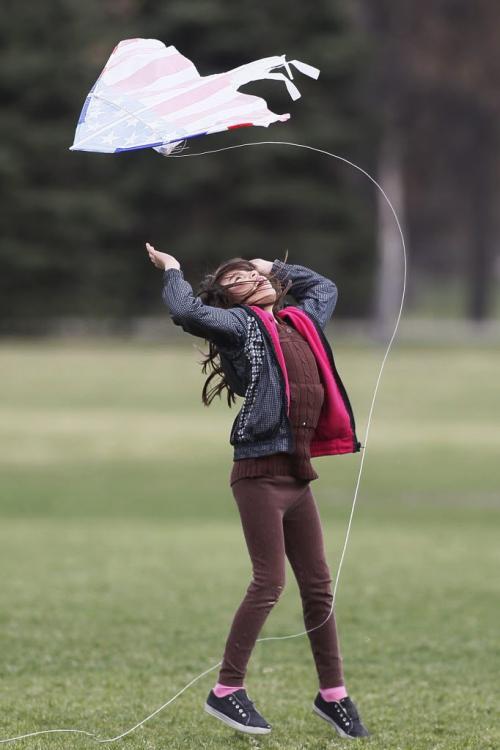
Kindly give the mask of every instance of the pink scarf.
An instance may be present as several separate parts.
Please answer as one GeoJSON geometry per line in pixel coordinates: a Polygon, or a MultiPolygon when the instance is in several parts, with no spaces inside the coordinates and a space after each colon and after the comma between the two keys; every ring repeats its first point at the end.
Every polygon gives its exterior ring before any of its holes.
{"type": "MultiPolygon", "coordinates": [[[[290,324],[307,340],[316,360],[321,381],[324,387],[324,400],[318,423],[310,444],[310,452],[313,457],[354,452],[354,436],[348,412],[332,371],[326,350],[311,319],[301,308],[290,305],[277,312],[277,316],[290,324]]],[[[285,360],[283,354],[275,321],[272,313],[264,310],[256,305],[250,305],[251,309],[257,314],[265,326],[274,344],[277,358],[284,375],[288,408],[289,414],[290,396],[290,390],[285,360]]]]}

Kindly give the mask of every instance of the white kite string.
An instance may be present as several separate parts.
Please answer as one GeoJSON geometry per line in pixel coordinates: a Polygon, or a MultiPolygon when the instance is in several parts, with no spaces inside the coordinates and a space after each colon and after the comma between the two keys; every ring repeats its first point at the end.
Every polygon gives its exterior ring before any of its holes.
{"type": "MultiPolygon", "coordinates": [[[[395,326],[380,368],[369,412],[366,431],[353,501],[342,551],[337,571],[334,587],[330,612],[326,619],[321,624],[307,630],[294,634],[283,636],[271,636],[257,639],[256,643],[262,641],[293,638],[306,634],[322,626],[330,617],[333,612],[338,583],[348,541],[366,452],[366,448],[373,409],[383,368],[399,325],[405,297],[407,266],[406,249],[403,232],[396,212],[390,200],[378,182],[362,168],[345,158],[321,149],[303,144],[279,141],[260,141],[230,146],[214,150],[190,154],[180,153],[171,153],[167,158],[180,158],[201,156],[248,146],[271,145],[284,145],[307,149],[335,158],[348,164],[364,174],[381,192],[388,204],[394,216],[401,238],[404,260],[403,288],[400,307],[395,326]]],[[[223,661],[219,662],[200,674],[188,683],[169,700],[140,722],[116,737],[104,739],[97,739],[95,734],[84,730],[72,729],[57,729],[40,731],[0,740],[0,744],[31,736],[55,732],[68,732],[81,733],[94,738],[96,742],[113,742],[129,734],[164,709],[196,681],[221,665],[223,661]]]]}

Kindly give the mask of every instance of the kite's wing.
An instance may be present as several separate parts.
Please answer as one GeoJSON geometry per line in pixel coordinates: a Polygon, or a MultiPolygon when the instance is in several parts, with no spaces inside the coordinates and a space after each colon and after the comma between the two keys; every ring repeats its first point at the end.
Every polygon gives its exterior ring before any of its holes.
{"type": "Polygon", "coordinates": [[[240,93],[237,89],[244,84],[261,79],[275,79],[284,81],[293,100],[300,97],[298,90],[282,72],[270,72],[279,67],[284,67],[292,79],[290,64],[306,75],[317,79],[320,70],[297,60],[286,61],[285,55],[264,58],[220,74],[201,76],[192,62],[178,52],[174,46],[166,46],[158,40],[137,38],[121,41],[115,48],[101,74],[86,98],[77,126],[72,150],[112,153],[151,147],[167,155],[184,139],[250,125],[267,126],[273,122],[289,120],[290,114],[277,115],[269,110],[264,99],[256,96],[240,93]]]}

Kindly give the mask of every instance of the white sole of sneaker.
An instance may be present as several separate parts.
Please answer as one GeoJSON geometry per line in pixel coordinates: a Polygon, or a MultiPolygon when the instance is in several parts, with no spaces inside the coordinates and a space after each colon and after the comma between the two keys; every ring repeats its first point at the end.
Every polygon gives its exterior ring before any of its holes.
{"type": "Polygon", "coordinates": [[[240,724],[229,717],[218,711],[207,703],[205,703],[204,708],[206,712],[222,721],[229,726],[244,733],[255,734],[267,734],[271,732],[271,728],[245,726],[245,725],[240,724]]]}
{"type": "Polygon", "coordinates": [[[349,735],[340,727],[326,714],[313,703],[312,706],[314,712],[319,716],[325,720],[334,727],[334,728],[341,737],[349,739],[358,739],[357,737],[353,737],[349,735]]]}

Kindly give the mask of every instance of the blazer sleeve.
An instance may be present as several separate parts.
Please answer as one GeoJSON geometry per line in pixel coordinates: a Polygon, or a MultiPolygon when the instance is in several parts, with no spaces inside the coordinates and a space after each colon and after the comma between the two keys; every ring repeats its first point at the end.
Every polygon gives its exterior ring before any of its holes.
{"type": "Polygon", "coordinates": [[[246,314],[241,308],[231,309],[226,309],[204,304],[199,297],[194,296],[192,287],[184,278],[182,269],[172,268],[163,271],[163,281],[162,298],[169,311],[172,321],[186,332],[198,337],[212,341],[222,348],[239,347],[243,345],[247,335],[246,314]]]}
{"type": "Polygon", "coordinates": [[[293,282],[288,292],[297,302],[297,306],[316,319],[321,328],[324,329],[327,323],[331,318],[338,299],[338,290],[336,285],[333,281],[306,267],[301,265],[285,263],[277,258],[273,263],[271,271],[282,283],[290,280],[293,282]]]}

